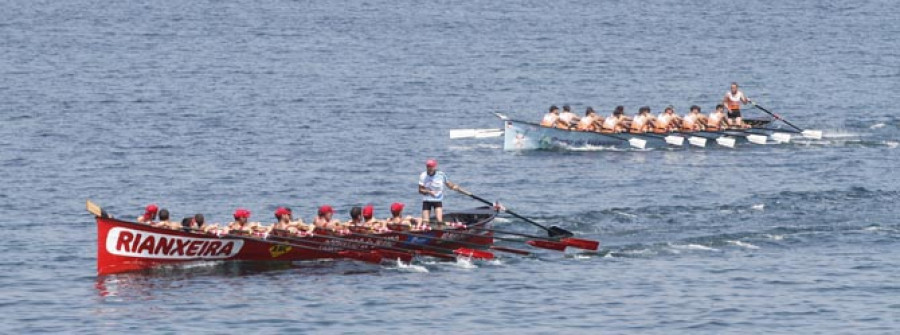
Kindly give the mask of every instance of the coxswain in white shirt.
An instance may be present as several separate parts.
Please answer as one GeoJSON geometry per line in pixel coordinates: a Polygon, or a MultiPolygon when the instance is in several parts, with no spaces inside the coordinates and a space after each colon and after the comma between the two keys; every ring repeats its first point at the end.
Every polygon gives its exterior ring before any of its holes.
{"type": "Polygon", "coordinates": [[[458,190],[458,185],[450,182],[445,174],[437,169],[438,163],[433,159],[426,160],[426,171],[421,173],[419,179],[418,192],[423,195],[422,216],[422,221],[429,221],[432,209],[435,213],[435,218],[437,222],[443,222],[442,202],[444,197],[444,187],[454,190],[458,190]]]}
{"type": "Polygon", "coordinates": [[[750,103],[751,102],[742,91],[740,91],[737,82],[732,82],[730,88],[723,99],[723,104],[727,110],[727,115],[726,122],[729,127],[736,128],[749,128],[749,125],[745,124],[743,121],[741,113],[741,105],[750,103]]]}

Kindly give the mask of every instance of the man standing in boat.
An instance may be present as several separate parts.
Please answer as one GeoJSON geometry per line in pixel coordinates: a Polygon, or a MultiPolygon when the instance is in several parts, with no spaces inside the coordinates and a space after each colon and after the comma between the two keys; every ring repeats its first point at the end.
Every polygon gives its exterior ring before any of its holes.
{"type": "Polygon", "coordinates": [[[426,160],[426,171],[420,175],[418,189],[419,193],[423,195],[422,216],[423,223],[430,220],[431,209],[435,211],[435,217],[438,222],[443,222],[442,202],[444,195],[444,188],[445,184],[450,190],[456,190],[460,187],[448,180],[446,175],[441,171],[437,170],[437,161],[433,159],[426,160]]]}
{"type": "Polygon", "coordinates": [[[750,101],[743,92],[739,90],[738,84],[735,82],[731,82],[730,91],[727,92],[723,100],[723,105],[728,109],[726,121],[729,127],[742,128],[747,128],[743,122],[740,108],[742,104],[750,103],[750,101]]]}

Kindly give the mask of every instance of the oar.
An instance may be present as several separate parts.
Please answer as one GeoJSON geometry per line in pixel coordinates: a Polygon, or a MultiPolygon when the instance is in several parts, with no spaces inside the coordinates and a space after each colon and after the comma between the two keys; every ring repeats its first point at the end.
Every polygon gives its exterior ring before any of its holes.
{"type": "MultiPolygon", "coordinates": [[[[505,241],[524,243],[537,247],[551,250],[564,251],[568,245],[564,243],[549,240],[548,238],[542,237],[537,237],[542,241],[550,242],[551,243],[536,245],[528,243],[532,241],[524,241],[520,239],[506,238],[502,237],[492,236],[493,239],[505,241]]],[[[491,249],[500,251],[504,251],[524,255],[530,255],[531,253],[525,250],[496,246],[491,246],[491,249]]],[[[443,229],[442,231],[452,234],[457,234],[469,236],[484,237],[483,235],[469,233],[457,230],[443,229]]],[[[478,229],[481,230],[494,231],[487,229],[478,229]]],[[[471,230],[476,228],[467,228],[471,230]]]]}
{"type": "MultiPolygon", "coordinates": [[[[546,227],[532,220],[522,216],[508,209],[504,208],[503,210],[507,213],[525,221],[542,229],[548,232],[548,236],[556,238],[565,237],[570,237],[574,236],[574,233],[554,225],[555,226],[546,227]]],[[[493,207],[494,203],[487,200],[471,193],[461,188],[456,187],[456,191],[457,191],[474,199],[489,205],[493,207]]]]}
{"type": "Polygon", "coordinates": [[[450,129],[450,139],[473,138],[481,138],[498,137],[503,135],[503,130],[494,128],[495,129],[450,129]]]}
{"type": "MultiPolygon", "coordinates": [[[[559,243],[568,246],[586,250],[596,250],[600,247],[598,241],[570,237],[566,237],[556,241],[556,240],[545,237],[527,234],[509,231],[476,227],[471,227],[468,229],[490,231],[497,233],[526,237],[536,239],[547,242],[559,243]]],[[[494,239],[513,241],[520,241],[515,239],[507,239],[495,236],[494,239]]],[[[525,243],[531,244],[530,241],[525,243]]]]}
{"type": "Polygon", "coordinates": [[[821,130],[805,130],[800,128],[796,126],[790,122],[782,118],[778,115],[773,113],[766,109],[758,105],[754,102],[750,102],[754,107],[761,110],[766,113],[774,117],[774,118],[783,122],[796,130],[805,137],[815,139],[821,139],[823,134],[821,130]]]}
{"type": "MultiPolygon", "coordinates": [[[[370,234],[363,234],[350,232],[348,235],[356,237],[369,238],[387,241],[394,243],[399,243],[429,250],[412,250],[416,252],[421,252],[428,255],[437,257],[446,256],[452,258],[454,254],[473,258],[490,260],[495,258],[493,254],[489,252],[464,248],[450,249],[427,245],[421,244],[417,244],[406,241],[401,241],[387,238],[370,234]]],[[[408,250],[403,248],[393,247],[389,247],[371,243],[363,242],[351,239],[340,238],[330,235],[326,235],[328,238],[332,238],[340,240],[344,240],[349,242],[366,244],[381,248],[408,250]]]]}
{"type": "MultiPolygon", "coordinates": [[[[522,255],[529,255],[532,253],[525,250],[503,247],[491,245],[487,246],[468,242],[452,240],[422,235],[399,231],[392,230],[393,233],[414,237],[431,239],[439,241],[467,246],[474,248],[484,249],[488,249],[517,254],[522,255]]],[[[473,234],[452,230],[437,230],[445,233],[458,234],[468,236],[484,237],[483,235],[473,234]]]]}
{"type": "MultiPolygon", "coordinates": [[[[280,241],[273,241],[242,234],[227,234],[223,237],[237,238],[256,241],[266,243],[276,243],[283,244],[302,249],[311,250],[340,256],[345,258],[349,258],[375,264],[380,264],[383,259],[382,255],[375,250],[367,251],[359,249],[344,247],[339,247],[345,250],[337,251],[331,251],[290,242],[280,241]]],[[[309,241],[305,241],[303,243],[313,243],[320,244],[317,242],[309,241]]]]}
{"type": "MultiPolygon", "coordinates": [[[[325,243],[310,240],[307,238],[303,238],[292,236],[286,231],[275,230],[275,232],[280,232],[283,234],[274,234],[269,236],[271,239],[291,241],[297,243],[302,243],[314,245],[322,247],[343,249],[366,253],[373,252],[392,259],[396,259],[398,258],[406,262],[410,262],[415,254],[408,251],[398,251],[383,249],[378,249],[366,250],[358,248],[340,246],[336,246],[325,243]]],[[[315,235],[315,236],[328,239],[331,236],[321,235],[315,235]]]]}

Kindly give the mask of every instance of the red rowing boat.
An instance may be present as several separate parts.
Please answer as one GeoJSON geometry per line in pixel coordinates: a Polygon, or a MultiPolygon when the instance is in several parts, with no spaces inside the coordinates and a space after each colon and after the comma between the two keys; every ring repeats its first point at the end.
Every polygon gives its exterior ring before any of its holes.
{"type": "MultiPolygon", "coordinates": [[[[167,229],[113,218],[89,202],[88,208],[96,217],[98,236],[97,270],[99,275],[144,270],[162,266],[201,261],[238,261],[283,262],[344,258],[359,259],[360,251],[397,250],[412,251],[416,250],[443,249],[449,250],[466,246],[479,245],[487,247],[493,245],[493,232],[489,230],[497,211],[486,207],[445,214],[445,221],[462,223],[466,225],[465,229],[460,228],[456,234],[453,230],[435,230],[411,233],[389,232],[375,234],[321,235],[302,237],[264,237],[229,235],[219,236],[206,233],[167,229]]],[[[453,250],[444,256],[453,256],[453,250]]]]}

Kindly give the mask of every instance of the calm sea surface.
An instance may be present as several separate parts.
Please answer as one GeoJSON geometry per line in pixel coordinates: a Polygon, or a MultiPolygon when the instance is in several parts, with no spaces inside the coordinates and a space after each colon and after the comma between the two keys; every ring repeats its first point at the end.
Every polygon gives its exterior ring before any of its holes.
{"type": "MultiPolygon", "coordinates": [[[[370,1],[6,1],[0,2],[0,222],[5,235],[0,246],[0,333],[483,333],[896,334],[900,329],[900,173],[900,108],[900,3],[893,1],[370,1]],[[545,224],[556,224],[603,243],[600,253],[537,251],[537,257],[503,256],[499,261],[376,266],[349,262],[314,262],[280,266],[209,263],[146,274],[96,276],[96,225],[83,206],[88,197],[118,216],[136,216],[153,201],[180,217],[200,212],[213,222],[226,221],[234,207],[250,208],[254,219],[268,221],[274,208],[287,204],[308,221],[319,204],[332,204],[343,218],[349,207],[373,202],[380,217],[395,200],[417,208],[416,177],[429,157],[437,158],[452,181],[545,224]],[[753,100],[802,127],[825,130],[823,140],[800,140],[784,145],[689,149],[502,152],[500,139],[449,140],[449,128],[499,128],[494,111],[536,121],[550,104],[570,104],[580,113],[589,105],[605,114],[621,103],[631,112],[646,104],[656,112],[671,103],[682,113],[693,103],[710,110],[735,80],[753,100]]],[[[529,233],[540,232],[519,219],[503,217],[497,226],[529,233]]],[[[480,205],[455,193],[444,204],[451,209],[480,205]]]]}

